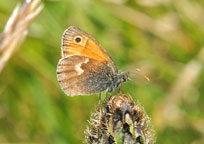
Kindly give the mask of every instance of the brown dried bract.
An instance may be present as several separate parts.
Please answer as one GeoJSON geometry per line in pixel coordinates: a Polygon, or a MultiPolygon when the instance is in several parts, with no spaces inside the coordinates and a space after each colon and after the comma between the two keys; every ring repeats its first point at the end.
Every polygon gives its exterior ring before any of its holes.
{"type": "Polygon", "coordinates": [[[143,144],[153,144],[155,141],[154,134],[155,136],[154,131],[152,128],[150,118],[148,117],[143,109],[138,102],[135,102],[130,96],[123,94],[119,94],[121,95],[113,96],[109,97],[103,104],[98,106],[95,113],[92,114],[92,118],[89,122],[89,126],[85,132],[86,134],[86,143],[95,144],[93,143],[106,144],[114,144],[118,143],[129,144],[136,144],[134,143],[143,144]]]}

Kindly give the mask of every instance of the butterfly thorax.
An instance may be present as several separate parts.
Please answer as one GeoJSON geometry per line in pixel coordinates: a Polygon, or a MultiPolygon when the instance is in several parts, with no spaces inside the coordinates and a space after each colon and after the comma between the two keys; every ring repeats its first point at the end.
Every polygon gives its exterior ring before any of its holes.
{"type": "Polygon", "coordinates": [[[128,81],[128,77],[129,77],[128,73],[122,72],[120,72],[116,74],[111,77],[110,81],[111,83],[107,89],[108,92],[111,92],[118,88],[123,84],[121,83],[128,81]]]}

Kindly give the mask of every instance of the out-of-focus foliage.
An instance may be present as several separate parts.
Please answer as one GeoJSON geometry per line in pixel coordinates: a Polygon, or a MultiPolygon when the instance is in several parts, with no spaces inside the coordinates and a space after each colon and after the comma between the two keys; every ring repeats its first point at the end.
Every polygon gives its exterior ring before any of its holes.
{"type": "MultiPolygon", "coordinates": [[[[0,142],[17,142],[56,143],[58,144],[69,143],[73,144],[82,142],[84,138],[84,131],[91,112],[94,108],[98,101],[97,94],[90,96],[67,97],[62,91],[58,84],[56,77],[56,66],[61,56],[60,46],[62,33],[68,26],[73,25],[77,26],[94,36],[102,45],[112,57],[120,70],[131,72],[131,81],[123,85],[123,91],[130,94],[143,105],[148,115],[152,118],[152,122],[156,131],[157,139],[157,143],[173,144],[190,143],[204,143],[204,72],[203,68],[204,58],[204,1],[200,0],[91,0],[48,0],[44,2],[44,9],[31,26],[27,37],[23,44],[14,55],[0,75],[0,142]],[[145,74],[149,76],[150,82],[145,81],[143,77],[145,74]],[[137,68],[141,69],[141,72],[136,71],[137,68]]],[[[22,1],[8,0],[10,1],[0,0],[0,31],[3,31],[4,26],[17,3],[22,1]]]]}

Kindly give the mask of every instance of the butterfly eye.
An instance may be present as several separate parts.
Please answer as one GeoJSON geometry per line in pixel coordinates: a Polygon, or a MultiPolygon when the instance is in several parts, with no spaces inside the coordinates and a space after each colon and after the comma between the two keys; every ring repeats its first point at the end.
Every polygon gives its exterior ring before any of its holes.
{"type": "Polygon", "coordinates": [[[76,36],[74,40],[75,40],[76,43],[80,43],[82,41],[82,37],[80,36],[76,36]]]}

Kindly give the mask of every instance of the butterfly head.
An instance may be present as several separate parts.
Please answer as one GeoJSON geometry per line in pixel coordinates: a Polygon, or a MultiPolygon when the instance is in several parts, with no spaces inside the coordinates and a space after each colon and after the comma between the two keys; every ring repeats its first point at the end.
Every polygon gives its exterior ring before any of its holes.
{"type": "Polygon", "coordinates": [[[121,82],[125,82],[129,80],[129,73],[123,72],[119,73],[119,76],[118,76],[121,82]]]}

